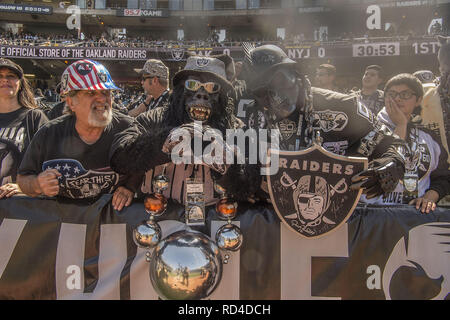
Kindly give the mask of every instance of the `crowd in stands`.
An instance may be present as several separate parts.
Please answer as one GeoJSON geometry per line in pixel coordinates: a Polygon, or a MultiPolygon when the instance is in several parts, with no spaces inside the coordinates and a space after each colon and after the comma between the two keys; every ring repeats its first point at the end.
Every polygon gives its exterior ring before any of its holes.
{"type": "Polygon", "coordinates": [[[68,33],[47,35],[39,33],[36,34],[29,32],[14,34],[11,32],[2,32],[0,35],[0,45],[33,46],[65,46],[88,47],[116,47],[139,48],[152,48],[203,47],[215,47],[240,46],[244,42],[248,42],[258,46],[264,44],[270,43],[283,46],[318,43],[316,42],[328,43],[381,42],[394,39],[398,41],[404,40],[421,39],[433,37],[433,35],[416,35],[411,32],[404,34],[386,35],[382,37],[378,36],[374,36],[367,33],[356,34],[343,32],[338,36],[331,37],[325,32],[320,33],[315,31],[309,38],[302,33],[287,36],[283,39],[275,37],[264,37],[228,36],[223,41],[219,42],[217,34],[212,32],[210,36],[203,40],[172,40],[165,38],[161,38],[155,39],[150,36],[131,36],[126,37],[117,35],[111,36],[105,33],[101,35],[85,35],[83,32],[78,35],[68,33]]]}
{"type": "MultiPolygon", "coordinates": [[[[328,64],[325,64],[318,67],[315,75],[309,75],[314,87],[357,96],[360,101],[364,105],[376,115],[384,110],[386,96],[381,89],[381,83],[387,81],[380,66],[369,66],[364,74],[360,78],[361,87],[344,88],[337,85],[336,76],[336,67],[328,64]]],[[[153,78],[141,74],[135,75],[141,79],[142,89],[125,85],[121,86],[122,91],[114,91],[118,88],[114,85],[111,98],[112,103],[112,107],[124,115],[128,115],[132,117],[137,117],[141,112],[137,113],[133,111],[139,106],[144,108],[144,112],[150,111],[156,100],[151,90],[146,90],[144,84],[149,83],[154,83],[153,78]]],[[[64,94],[60,95],[64,80],[64,78],[56,88],[50,87],[44,81],[36,81],[34,89],[34,104],[46,114],[49,119],[53,119],[67,112],[67,97],[71,97],[64,94]],[[50,116],[56,109],[59,104],[59,111],[54,115],[50,116]]],[[[24,72],[15,65],[7,65],[11,62],[3,62],[7,67],[2,70],[12,70],[16,72],[5,72],[4,78],[7,79],[20,76],[20,81],[24,81],[24,72]]],[[[418,84],[422,88],[419,80],[423,83],[426,78],[432,78],[429,82],[434,84],[434,88],[439,88],[439,80],[431,73],[431,77],[420,79],[411,75],[409,76],[415,84],[411,85],[411,89],[418,84]]],[[[408,120],[417,105],[411,104],[411,114],[408,114],[407,119],[401,118],[402,121],[393,120],[393,122],[386,121],[395,128],[395,124],[402,128],[408,126],[408,120]]],[[[415,104],[420,103],[424,94],[423,88],[414,93],[416,97],[415,104]]],[[[403,82],[397,83],[391,84],[395,89],[402,88],[403,82]]],[[[169,87],[167,81],[164,87],[160,87],[169,95],[169,87]]],[[[24,35],[24,39],[31,41],[35,40],[31,35],[24,35]]],[[[401,98],[405,100],[410,99],[411,95],[403,97],[403,90],[401,98]]],[[[236,73],[234,80],[241,79],[239,73],[236,73]]],[[[396,92],[388,94],[392,94],[393,99],[397,99],[396,92]]],[[[445,149],[440,146],[436,146],[440,151],[445,149]]],[[[101,37],[100,41],[107,41],[105,37],[101,37]]],[[[149,72],[153,72],[153,67],[149,67],[149,72]]],[[[402,139],[407,139],[404,133],[402,139]]],[[[408,78],[403,76],[402,81],[408,78]]],[[[391,116],[388,109],[387,114],[391,116]]],[[[15,104],[11,107],[18,107],[15,104]]],[[[228,60],[232,60],[228,55],[228,60]]],[[[238,103],[237,97],[235,102],[238,103]]],[[[165,70],[169,70],[164,66],[165,70]]]]}

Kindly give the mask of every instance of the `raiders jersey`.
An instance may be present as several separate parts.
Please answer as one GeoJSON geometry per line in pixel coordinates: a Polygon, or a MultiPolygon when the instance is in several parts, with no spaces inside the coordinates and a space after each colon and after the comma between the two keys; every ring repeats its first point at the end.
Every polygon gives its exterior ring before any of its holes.
{"type": "Polygon", "coordinates": [[[324,148],[333,153],[348,156],[364,156],[370,159],[380,157],[393,143],[400,142],[393,137],[391,130],[377,121],[373,113],[353,95],[348,95],[328,90],[313,87],[311,91],[313,108],[310,127],[308,127],[304,114],[297,111],[286,118],[274,123],[259,106],[255,104],[248,108],[246,123],[249,128],[277,128],[280,132],[280,149],[291,151],[299,150],[307,147],[309,142],[307,131],[313,129],[320,130],[324,148]]]}
{"type": "Polygon", "coordinates": [[[377,89],[373,94],[369,95],[364,95],[361,90],[357,92],[356,93],[356,94],[360,100],[360,102],[366,106],[372,113],[376,115],[384,106],[384,92],[381,90],[377,89]]]}
{"type": "MultiPolygon", "coordinates": [[[[406,153],[405,166],[406,171],[416,172],[418,177],[418,197],[422,197],[428,189],[432,189],[437,191],[441,198],[448,192],[448,187],[440,187],[442,181],[446,186],[449,182],[448,179],[448,170],[446,170],[447,154],[434,134],[418,129],[417,126],[409,124],[408,127],[408,138],[409,144],[414,146],[410,153],[406,153]]],[[[401,180],[393,191],[382,196],[372,199],[366,199],[364,195],[360,198],[362,202],[373,204],[388,205],[395,205],[408,203],[404,196],[404,192],[405,188],[401,180]]],[[[393,129],[395,126],[390,119],[384,107],[378,115],[378,119],[393,129]]]]}

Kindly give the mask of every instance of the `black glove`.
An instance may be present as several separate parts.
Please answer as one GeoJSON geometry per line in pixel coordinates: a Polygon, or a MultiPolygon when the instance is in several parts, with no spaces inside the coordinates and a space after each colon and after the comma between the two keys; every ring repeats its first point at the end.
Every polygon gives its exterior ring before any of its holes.
{"type": "Polygon", "coordinates": [[[352,177],[352,182],[351,189],[354,190],[363,189],[363,193],[366,194],[366,199],[371,199],[394,190],[400,179],[402,179],[405,171],[403,165],[394,160],[386,160],[379,159],[369,162],[369,169],[361,172],[352,177]]]}

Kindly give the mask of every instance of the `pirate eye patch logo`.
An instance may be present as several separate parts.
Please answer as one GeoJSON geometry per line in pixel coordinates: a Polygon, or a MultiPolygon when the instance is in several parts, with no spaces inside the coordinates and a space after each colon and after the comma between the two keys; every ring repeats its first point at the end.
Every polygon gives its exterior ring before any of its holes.
{"type": "Polygon", "coordinates": [[[334,230],[347,220],[355,208],[362,191],[354,191],[350,189],[351,177],[355,174],[367,168],[367,160],[363,158],[354,158],[341,156],[330,153],[320,146],[315,145],[305,150],[292,152],[288,151],[280,151],[279,169],[276,174],[267,176],[268,180],[270,197],[276,211],[281,220],[292,230],[305,238],[316,238],[334,230]]]}

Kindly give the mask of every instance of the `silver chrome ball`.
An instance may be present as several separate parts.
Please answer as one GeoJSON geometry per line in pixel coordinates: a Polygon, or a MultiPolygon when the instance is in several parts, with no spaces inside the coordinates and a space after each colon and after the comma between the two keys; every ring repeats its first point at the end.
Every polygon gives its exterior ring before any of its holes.
{"type": "Polygon", "coordinates": [[[182,230],[174,233],[165,238],[157,245],[153,251],[150,264],[150,279],[155,290],[162,299],[171,300],[199,300],[207,297],[216,289],[220,282],[223,268],[221,255],[219,249],[214,242],[202,233],[182,230]]]}
{"type": "Polygon", "coordinates": [[[144,222],[133,230],[133,239],[135,243],[138,247],[147,249],[155,247],[159,243],[161,239],[161,229],[158,223],[151,220],[147,220],[149,221],[144,222]]]}
{"type": "Polygon", "coordinates": [[[235,225],[231,224],[226,224],[221,227],[217,230],[215,238],[217,246],[222,249],[231,251],[235,251],[239,250],[243,242],[243,236],[241,231],[239,227],[235,225]]]}
{"type": "Polygon", "coordinates": [[[160,193],[164,192],[168,187],[170,182],[167,176],[163,175],[159,175],[155,177],[154,177],[152,181],[153,189],[155,192],[160,193]]]}

